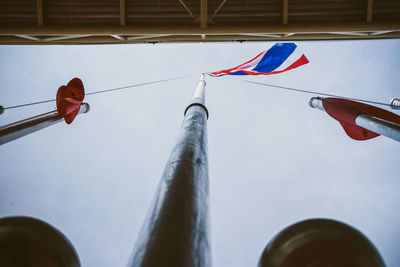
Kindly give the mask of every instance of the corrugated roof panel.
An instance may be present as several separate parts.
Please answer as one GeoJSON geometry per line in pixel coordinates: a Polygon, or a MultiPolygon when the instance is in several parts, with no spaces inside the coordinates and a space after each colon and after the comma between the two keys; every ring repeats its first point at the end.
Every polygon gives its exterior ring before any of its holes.
{"type": "Polygon", "coordinates": [[[118,25],[120,22],[120,0],[98,0],[94,1],[86,0],[71,0],[67,1],[61,0],[47,0],[43,1],[44,15],[44,23],[47,25],[77,25],[81,24],[85,25],[92,24],[105,24],[118,25]]]}
{"type": "Polygon", "coordinates": [[[364,22],[366,19],[366,9],[367,5],[365,0],[289,0],[289,23],[306,22],[344,22],[357,21],[364,22]]]}
{"type": "Polygon", "coordinates": [[[0,0],[0,25],[6,26],[13,25],[37,25],[37,18],[36,1],[32,0],[0,0]]]}
{"type": "Polygon", "coordinates": [[[266,23],[281,23],[282,19],[283,10],[282,5],[282,0],[272,0],[268,1],[256,0],[243,1],[237,0],[228,0],[220,10],[214,19],[216,23],[238,22],[245,23],[251,22],[266,23]]]}
{"type": "MultiPolygon", "coordinates": [[[[160,23],[158,24],[173,23],[186,23],[190,24],[194,21],[190,14],[186,11],[183,5],[177,0],[144,1],[141,0],[137,1],[126,1],[126,7],[127,25],[138,25],[160,23]]],[[[191,2],[189,1],[184,1],[194,14],[194,15],[198,16],[199,9],[190,8],[191,2]]]]}
{"type": "Polygon", "coordinates": [[[378,1],[374,1],[373,21],[379,21],[377,22],[384,21],[398,21],[400,18],[400,1],[398,0],[380,0],[378,1]]]}

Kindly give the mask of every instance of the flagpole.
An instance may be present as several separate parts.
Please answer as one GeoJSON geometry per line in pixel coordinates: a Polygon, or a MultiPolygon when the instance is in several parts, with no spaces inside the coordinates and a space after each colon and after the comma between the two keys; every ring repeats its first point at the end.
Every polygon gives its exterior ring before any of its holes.
{"type": "Polygon", "coordinates": [[[258,267],[309,266],[329,266],[376,267],[385,267],[385,264],[379,252],[368,238],[362,233],[351,226],[341,222],[329,219],[318,218],[302,221],[294,224],[286,228],[272,238],[265,248],[259,260],[258,267]]]}
{"type": "Polygon", "coordinates": [[[165,266],[184,267],[188,266],[195,267],[206,267],[211,266],[209,226],[209,189],[207,143],[207,123],[208,113],[205,103],[205,84],[204,75],[202,75],[195,91],[192,101],[185,110],[184,117],[176,143],[169,157],[147,216],[144,221],[143,225],[138,237],[128,267],[148,267],[165,266]]]}
{"type": "MultiPolygon", "coordinates": [[[[400,141],[400,125],[386,120],[365,114],[360,114],[362,115],[357,116],[355,120],[355,124],[366,129],[381,135],[388,137],[397,141],[400,141]]],[[[309,102],[309,105],[313,108],[315,108],[320,110],[325,111],[325,110],[322,104],[322,98],[318,97],[312,97],[309,102]]]]}
{"type": "Polygon", "coordinates": [[[58,267],[79,267],[81,266],[78,254],[69,239],[60,231],[51,225],[41,220],[32,217],[20,216],[13,216],[0,218],[0,266],[19,267],[23,266],[58,267]]]}
{"type": "MultiPolygon", "coordinates": [[[[57,123],[65,119],[59,114],[57,110],[56,110],[45,113],[19,121],[0,127],[0,145],[4,144],[45,128],[57,123]]],[[[86,113],[89,111],[90,107],[88,103],[82,103],[80,109],[79,114],[86,113]]]]}

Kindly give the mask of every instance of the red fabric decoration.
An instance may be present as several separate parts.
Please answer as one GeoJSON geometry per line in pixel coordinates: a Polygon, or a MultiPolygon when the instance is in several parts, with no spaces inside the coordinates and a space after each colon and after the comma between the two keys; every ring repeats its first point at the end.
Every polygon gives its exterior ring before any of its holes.
{"type": "Polygon", "coordinates": [[[85,95],[84,88],[82,81],[78,78],[74,78],[66,85],[61,86],[58,90],[56,100],[58,114],[62,116],[67,124],[71,124],[72,122],[78,114],[83,100],[85,95]]]}
{"type": "Polygon", "coordinates": [[[379,134],[366,129],[355,124],[355,120],[358,115],[364,114],[372,116],[386,120],[395,123],[400,124],[400,116],[386,110],[377,107],[362,103],[344,99],[336,98],[322,98],[322,104],[325,110],[328,114],[339,122],[345,131],[347,135],[353,139],[358,140],[367,140],[379,136],[379,134]]]}

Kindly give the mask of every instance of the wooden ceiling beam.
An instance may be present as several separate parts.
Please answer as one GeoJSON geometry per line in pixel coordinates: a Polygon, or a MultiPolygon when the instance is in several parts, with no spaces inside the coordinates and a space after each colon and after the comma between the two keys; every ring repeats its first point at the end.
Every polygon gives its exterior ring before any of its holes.
{"type": "Polygon", "coordinates": [[[112,37],[119,40],[124,41],[126,38],[122,36],[118,35],[109,35],[112,37]]]}
{"type": "Polygon", "coordinates": [[[344,40],[367,39],[399,38],[400,38],[400,32],[392,32],[386,34],[369,36],[359,35],[349,36],[351,35],[329,34],[298,34],[283,38],[275,38],[259,36],[244,36],[239,34],[235,35],[220,35],[208,36],[205,40],[199,35],[187,35],[155,36],[147,36],[147,38],[136,39],[132,38],[130,40],[126,39],[123,41],[118,40],[110,36],[90,36],[82,38],[75,37],[74,39],[58,39],[35,41],[14,36],[0,36],[0,44],[31,45],[37,44],[40,45],[67,44],[71,45],[84,44],[110,44],[133,43],[156,43],[160,42],[164,43],[173,42],[202,42],[206,41],[210,42],[231,41],[237,41],[241,42],[246,41],[302,41],[325,40],[344,40]]]}
{"type": "Polygon", "coordinates": [[[120,0],[120,24],[121,26],[125,26],[126,24],[126,0],[120,0]]]}
{"type": "Polygon", "coordinates": [[[127,37],[127,40],[131,41],[134,40],[140,40],[153,38],[157,38],[169,36],[170,35],[166,35],[162,34],[164,35],[151,35],[135,36],[127,37]]]}
{"type": "Polygon", "coordinates": [[[196,19],[193,13],[192,12],[184,2],[183,0],[179,0],[179,1],[185,9],[194,20],[196,19]]]}
{"type": "Polygon", "coordinates": [[[212,16],[213,19],[217,14],[219,11],[227,1],[228,0],[223,0],[217,8],[212,16]]]}
{"type": "Polygon", "coordinates": [[[17,37],[29,40],[36,41],[41,41],[41,39],[37,37],[33,36],[25,35],[14,35],[17,37]]]}
{"type": "Polygon", "coordinates": [[[201,1],[200,6],[200,27],[203,28],[207,28],[208,16],[208,4],[207,0],[199,0],[201,1]]]}
{"type": "Polygon", "coordinates": [[[37,18],[38,26],[43,26],[43,0],[36,0],[37,14],[37,18]]]}
{"type": "Polygon", "coordinates": [[[283,24],[288,24],[288,0],[283,0],[283,16],[282,21],[283,19],[283,24]]]}
{"type": "Polygon", "coordinates": [[[44,38],[42,40],[45,42],[58,41],[62,41],[72,39],[74,39],[88,37],[91,35],[63,35],[65,36],[60,36],[44,38]]]}
{"type": "Polygon", "coordinates": [[[372,22],[373,14],[373,0],[368,0],[367,5],[367,23],[371,23],[372,22]]]}
{"type": "Polygon", "coordinates": [[[391,33],[394,31],[377,31],[375,32],[371,32],[370,35],[374,36],[375,35],[379,35],[391,33]]]}
{"type": "Polygon", "coordinates": [[[5,26],[0,26],[0,35],[21,35],[42,36],[79,35],[129,35],[152,34],[204,34],[209,35],[226,34],[249,33],[277,34],[298,33],[312,33],[335,32],[366,32],[389,31],[400,31],[400,23],[376,23],[357,23],[335,24],[303,24],[299,25],[294,23],[286,25],[278,24],[272,24],[268,26],[261,26],[258,24],[243,24],[239,23],[227,25],[219,24],[209,25],[206,29],[193,25],[183,26],[175,25],[151,26],[137,25],[115,26],[45,26],[13,26],[9,25],[5,26]]]}

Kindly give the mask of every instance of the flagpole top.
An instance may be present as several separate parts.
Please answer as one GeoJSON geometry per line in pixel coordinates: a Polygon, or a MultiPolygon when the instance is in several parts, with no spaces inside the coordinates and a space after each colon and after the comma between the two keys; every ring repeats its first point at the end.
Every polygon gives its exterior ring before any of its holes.
{"type": "Polygon", "coordinates": [[[400,99],[396,98],[393,98],[390,102],[390,106],[391,108],[396,110],[400,110],[400,99]]]}
{"type": "Polygon", "coordinates": [[[205,82],[205,73],[202,73],[201,77],[200,78],[201,81],[205,82]]]}
{"type": "Polygon", "coordinates": [[[192,99],[192,103],[195,102],[201,103],[201,104],[205,105],[205,88],[206,84],[205,79],[205,75],[206,74],[202,73],[192,99]]]}
{"type": "Polygon", "coordinates": [[[312,97],[309,102],[309,106],[313,108],[316,108],[324,111],[324,109],[322,105],[322,98],[317,96],[318,97],[312,97]]]}
{"type": "Polygon", "coordinates": [[[207,116],[207,119],[209,116],[208,111],[205,104],[205,88],[206,84],[205,79],[205,75],[203,72],[198,83],[192,99],[191,103],[186,109],[184,113],[186,115],[187,110],[191,107],[194,106],[199,106],[203,107],[206,112],[207,116]]]}
{"type": "Polygon", "coordinates": [[[81,108],[82,106],[84,110],[83,109],[83,113],[88,113],[90,109],[90,105],[88,103],[84,102],[81,104],[81,108]]]}

